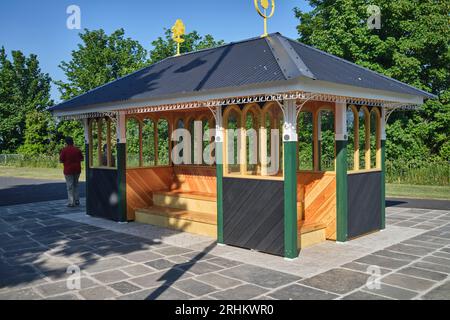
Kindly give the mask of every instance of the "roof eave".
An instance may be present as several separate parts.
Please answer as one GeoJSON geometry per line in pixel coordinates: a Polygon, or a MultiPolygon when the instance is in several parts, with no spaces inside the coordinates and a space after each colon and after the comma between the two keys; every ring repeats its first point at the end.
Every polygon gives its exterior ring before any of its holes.
{"type": "Polygon", "coordinates": [[[408,105],[419,105],[423,104],[423,96],[408,95],[395,92],[382,91],[327,82],[308,78],[303,76],[295,79],[283,81],[269,82],[262,84],[212,90],[206,90],[193,93],[176,94],[157,98],[159,99],[118,101],[111,103],[92,105],[85,106],[68,110],[52,110],[52,114],[57,117],[94,112],[107,112],[124,110],[134,108],[185,103],[200,101],[208,101],[218,99],[226,99],[232,97],[237,97],[258,95],[265,94],[274,94],[299,91],[314,93],[348,97],[358,99],[367,99],[380,100],[388,102],[393,102],[408,105]]]}

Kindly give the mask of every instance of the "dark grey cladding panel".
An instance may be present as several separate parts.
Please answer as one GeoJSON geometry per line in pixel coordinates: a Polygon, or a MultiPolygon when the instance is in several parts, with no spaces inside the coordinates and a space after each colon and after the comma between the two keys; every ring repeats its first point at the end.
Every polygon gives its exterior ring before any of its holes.
{"type": "Polygon", "coordinates": [[[379,230],[381,226],[381,172],[377,171],[378,172],[366,172],[348,175],[348,237],[352,238],[374,231],[379,230]]]}
{"type": "Polygon", "coordinates": [[[223,177],[223,216],[224,224],[223,231],[225,244],[247,248],[278,255],[284,255],[284,182],[280,181],[249,179],[233,178],[223,177]]]}
{"type": "Polygon", "coordinates": [[[117,221],[121,220],[118,213],[118,183],[117,170],[107,169],[92,168],[89,169],[87,185],[87,213],[92,216],[101,217],[117,221]]]}

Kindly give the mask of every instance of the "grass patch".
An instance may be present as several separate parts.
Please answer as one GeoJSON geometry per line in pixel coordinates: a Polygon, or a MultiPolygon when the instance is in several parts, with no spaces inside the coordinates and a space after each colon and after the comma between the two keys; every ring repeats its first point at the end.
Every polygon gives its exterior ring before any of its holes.
{"type": "Polygon", "coordinates": [[[439,186],[419,185],[397,184],[392,184],[386,183],[386,197],[412,198],[423,199],[431,199],[450,200],[450,186],[439,186]]]}
{"type": "MultiPolygon", "coordinates": [[[[63,170],[61,166],[57,168],[38,168],[20,167],[0,166],[0,176],[37,179],[52,180],[64,180],[63,170]]],[[[83,169],[80,177],[80,181],[85,181],[85,173],[83,169]]]]}

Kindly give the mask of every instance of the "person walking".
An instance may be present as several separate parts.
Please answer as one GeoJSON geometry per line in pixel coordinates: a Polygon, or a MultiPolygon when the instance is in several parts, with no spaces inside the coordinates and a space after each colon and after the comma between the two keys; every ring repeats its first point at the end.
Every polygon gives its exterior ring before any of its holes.
{"type": "Polygon", "coordinates": [[[81,161],[83,161],[83,155],[80,149],[74,146],[73,137],[65,137],[66,147],[61,150],[60,157],[60,161],[64,166],[64,175],[65,177],[68,196],[68,207],[80,206],[79,195],[79,191],[78,187],[81,170],[81,161]]]}

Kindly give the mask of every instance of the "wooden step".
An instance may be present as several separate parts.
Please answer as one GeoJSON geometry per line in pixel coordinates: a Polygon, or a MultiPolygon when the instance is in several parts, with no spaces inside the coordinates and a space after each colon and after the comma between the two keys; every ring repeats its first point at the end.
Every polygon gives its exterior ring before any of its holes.
{"type": "Polygon", "coordinates": [[[181,231],[213,237],[217,237],[217,219],[215,214],[185,210],[183,209],[155,206],[136,210],[136,222],[144,223],[181,231]]]}
{"type": "Polygon", "coordinates": [[[298,248],[304,248],[326,241],[326,225],[319,223],[304,223],[304,221],[298,221],[298,248]]]}
{"type": "Polygon", "coordinates": [[[194,192],[163,191],[153,192],[153,202],[155,206],[172,208],[185,210],[190,211],[206,213],[213,214],[215,215],[217,211],[216,195],[206,193],[194,192]]]}

